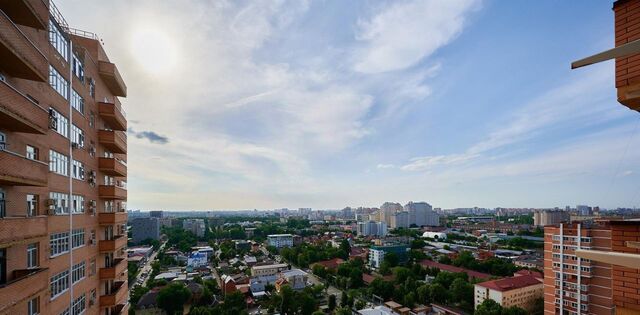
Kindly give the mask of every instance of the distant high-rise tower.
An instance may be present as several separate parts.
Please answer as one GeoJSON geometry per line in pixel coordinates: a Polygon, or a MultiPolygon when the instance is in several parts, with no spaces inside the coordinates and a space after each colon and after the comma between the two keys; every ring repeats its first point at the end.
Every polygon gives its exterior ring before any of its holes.
{"type": "Polygon", "coordinates": [[[108,58],[98,37],[94,34],[70,28],[60,13],[49,0],[0,0],[0,314],[128,314],[127,262],[126,255],[127,234],[126,230],[127,122],[119,97],[127,96],[127,88],[114,63],[108,58]]]}
{"type": "Polygon", "coordinates": [[[404,210],[409,213],[409,225],[415,224],[417,226],[439,226],[439,216],[433,209],[431,205],[425,202],[413,202],[409,201],[404,207],[404,210]]]}

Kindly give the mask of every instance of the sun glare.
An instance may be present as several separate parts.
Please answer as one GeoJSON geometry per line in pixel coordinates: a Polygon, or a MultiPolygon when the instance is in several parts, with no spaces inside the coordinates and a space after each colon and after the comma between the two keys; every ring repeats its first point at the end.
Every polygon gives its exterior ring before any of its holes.
{"type": "Polygon", "coordinates": [[[137,63],[147,72],[153,74],[161,74],[170,72],[175,66],[177,62],[177,48],[169,35],[159,29],[155,28],[146,27],[140,28],[133,32],[132,39],[132,52],[137,63]]]}

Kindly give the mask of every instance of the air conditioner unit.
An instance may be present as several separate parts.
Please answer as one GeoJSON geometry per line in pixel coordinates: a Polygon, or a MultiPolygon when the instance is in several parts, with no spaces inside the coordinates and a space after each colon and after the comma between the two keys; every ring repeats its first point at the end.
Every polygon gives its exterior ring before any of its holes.
{"type": "Polygon", "coordinates": [[[56,210],[55,206],[50,206],[50,208],[48,210],[48,214],[51,215],[56,215],[56,210]]]}
{"type": "Polygon", "coordinates": [[[45,201],[45,205],[48,206],[55,206],[56,202],[56,200],[54,199],[46,199],[45,201]]]}
{"type": "Polygon", "coordinates": [[[75,149],[77,149],[81,147],[79,143],[77,143],[73,142],[72,144],[72,148],[75,149]]]}
{"type": "Polygon", "coordinates": [[[90,204],[92,207],[96,207],[97,206],[97,202],[95,200],[91,200],[90,203],[90,204]]]}

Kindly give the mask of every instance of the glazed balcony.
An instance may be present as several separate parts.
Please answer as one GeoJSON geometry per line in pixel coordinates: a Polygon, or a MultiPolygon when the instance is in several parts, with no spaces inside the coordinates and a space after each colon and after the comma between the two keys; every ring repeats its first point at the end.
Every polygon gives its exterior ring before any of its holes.
{"type": "Polygon", "coordinates": [[[0,1],[0,10],[4,11],[11,19],[14,23],[39,29],[46,30],[49,17],[49,12],[48,1],[40,0],[14,0],[10,1],[0,1]]]}
{"type": "Polygon", "coordinates": [[[127,93],[127,88],[115,64],[105,61],[100,60],[99,63],[99,74],[113,95],[117,96],[126,97],[127,93]]]}
{"type": "Polygon", "coordinates": [[[120,281],[115,283],[111,290],[110,294],[100,295],[100,307],[106,307],[115,306],[119,304],[126,304],[127,294],[126,282],[120,281]]]}
{"type": "Polygon", "coordinates": [[[23,94],[4,81],[0,81],[0,119],[3,123],[3,127],[10,131],[19,132],[43,134],[47,134],[49,119],[47,111],[32,101],[23,94]]]}
{"type": "MultiPolygon", "coordinates": [[[[4,11],[0,10],[0,60],[2,60],[3,70],[9,75],[24,79],[39,81],[44,82],[48,82],[48,59],[42,53],[13,22],[4,11]]],[[[13,1],[0,1],[4,3],[13,1]]]]}
{"type": "Polygon", "coordinates": [[[113,129],[116,130],[127,131],[127,122],[124,113],[119,105],[113,103],[105,102],[98,102],[98,108],[100,117],[113,129]]]}
{"type": "Polygon", "coordinates": [[[110,199],[126,200],[127,198],[127,190],[124,188],[119,186],[113,185],[100,185],[99,188],[99,197],[102,199],[112,200],[110,199]]]}
{"type": "Polygon", "coordinates": [[[22,243],[32,239],[47,236],[47,217],[45,216],[25,217],[9,216],[11,217],[0,218],[0,243],[10,246],[16,243],[22,243]]]}
{"type": "Polygon", "coordinates": [[[106,225],[123,224],[127,222],[127,213],[125,212],[103,212],[105,213],[100,213],[98,214],[99,220],[99,224],[102,225],[106,225]]]}
{"type": "Polygon", "coordinates": [[[101,157],[99,160],[99,170],[107,175],[111,176],[126,177],[127,175],[127,168],[126,164],[118,159],[114,158],[105,158],[101,157]]]}
{"type": "Polygon", "coordinates": [[[0,185],[21,186],[39,186],[43,187],[47,186],[48,166],[46,163],[40,161],[28,159],[25,157],[7,150],[3,150],[0,147],[0,185]]]}
{"type": "Polygon", "coordinates": [[[100,268],[99,273],[99,277],[101,280],[118,279],[122,274],[126,272],[127,268],[127,261],[123,258],[118,258],[113,260],[114,261],[111,267],[106,268],[100,268]]]}
{"type": "Polygon", "coordinates": [[[127,150],[127,140],[125,132],[121,131],[107,130],[98,130],[98,140],[100,144],[101,144],[111,152],[118,154],[125,154],[127,150]]]}
{"type": "Polygon", "coordinates": [[[13,297],[11,298],[0,298],[0,313],[11,313],[10,308],[25,299],[47,289],[49,282],[47,268],[40,268],[38,269],[32,269],[14,270],[12,279],[3,284],[0,284],[0,297],[13,297]]]}
{"type": "Polygon", "coordinates": [[[114,239],[108,240],[100,240],[99,243],[99,250],[102,252],[113,252],[127,245],[127,237],[124,235],[118,235],[113,238],[114,239]]]}

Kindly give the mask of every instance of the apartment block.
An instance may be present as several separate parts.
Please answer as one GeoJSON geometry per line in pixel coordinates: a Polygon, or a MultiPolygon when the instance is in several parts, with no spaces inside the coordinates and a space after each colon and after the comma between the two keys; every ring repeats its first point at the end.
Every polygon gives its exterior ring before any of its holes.
{"type": "Polygon", "coordinates": [[[293,238],[294,238],[292,234],[273,234],[267,236],[267,242],[268,246],[272,246],[276,248],[291,247],[294,245],[293,242],[293,238]]]}
{"type": "Polygon", "coordinates": [[[545,313],[564,314],[638,314],[640,310],[640,269],[624,267],[582,258],[576,255],[576,250],[583,250],[594,251],[598,253],[640,253],[639,249],[625,246],[626,242],[637,242],[640,238],[640,221],[603,221],[563,224],[545,227],[545,259],[544,263],[545,313]]]}
{"type": "Polygon", "coordinates": [[[479,283],[474,285],[474,304],[476,308],[487,299],[491,299],[495,301],[503,307],[511,307],[516,306],[532,312],[536,299],[543,298],[544,286],[541,279],[537,279],[535,275],[519,275],[517,274],[511,277],[479,283]]]}
{"type": "Polygon", "coordinates": [[[534,225],[537,226],[553,225],[561,223],[570,220],[570,213],[566,211],[556,210],[539,210],[534,212],[534,225]]]}
{"type": "Polygon", "coordinates": [[[0,1],[0,314],[126,314],[128,310],[126,247],[126,185],[127,121],[118,98],[126,96],[126,87],[115,64],[111,62],[95,34],[70,28],[54,4],[47,0],[0,1]]]}
{"type": "Polygon", "coordinates": [[[151,217],[147,218],[136,218],[131,221],[131,225],[132,239],[134,243],[138,244],[146,239],[159,240],[160,236],[160,220],[155,217],[151,217]]]}
{"type": "Polygon", "coordinates": [[[383,237],[387,235],[387,226],[385,222],[367,221],[369,222],[357,222],[357,226],[356,228],[358,236],[378,236],[383,237]]]}
{"type": "Polygon", "coordinates": [[[204,220],[205,219],[185,219],[183,222],[183,229],[189,231],[190,231],[195,235],[199,237],[204,237],[205,233],[206,227],[204,220]]]}

